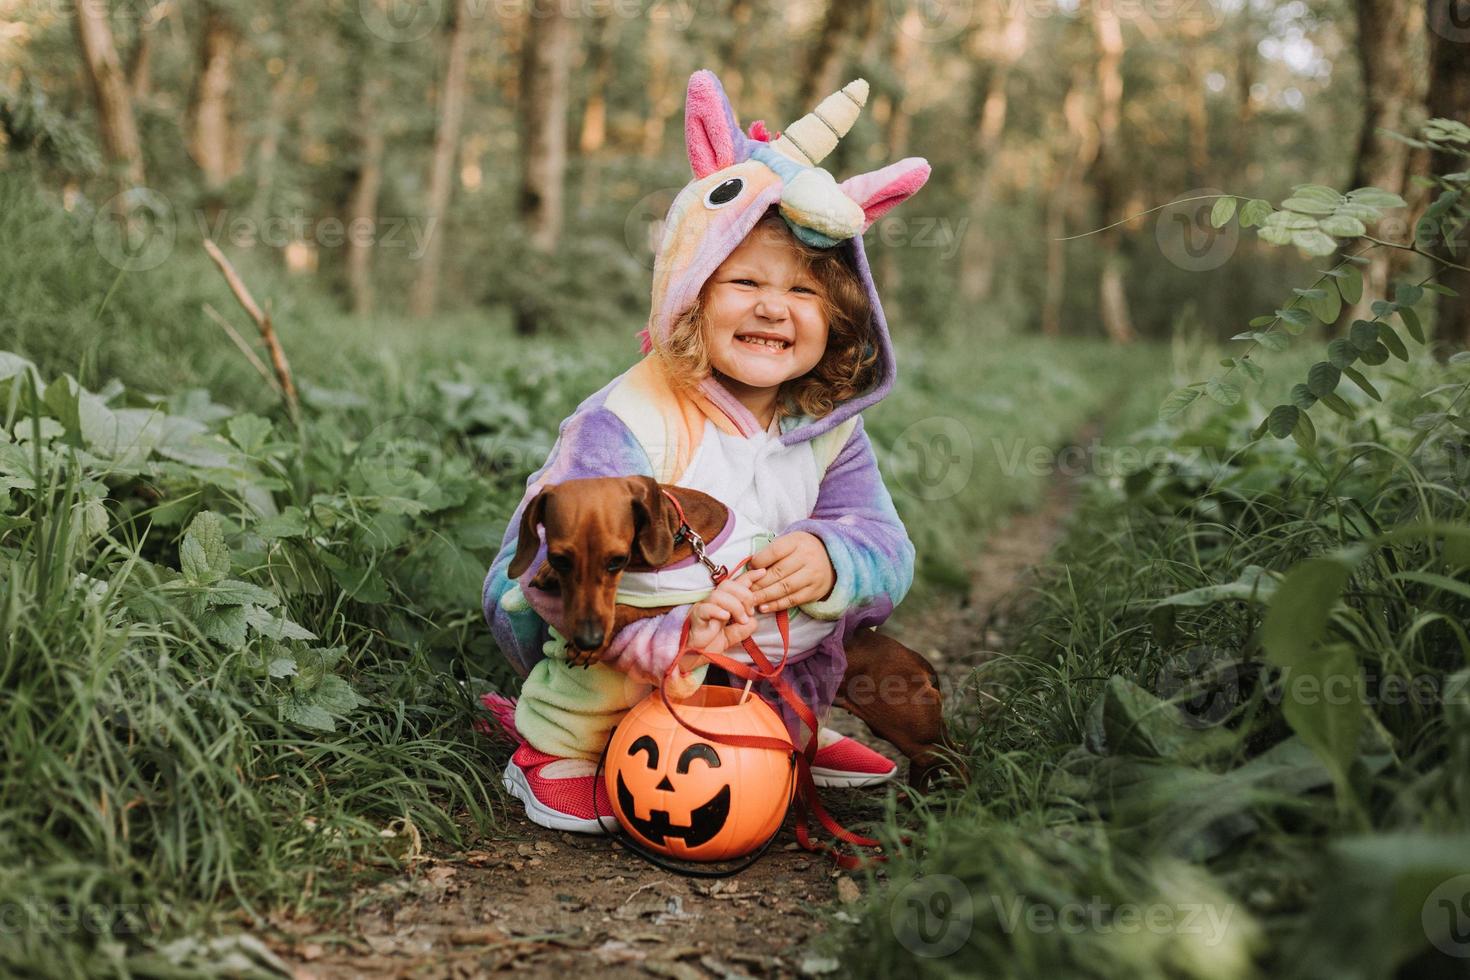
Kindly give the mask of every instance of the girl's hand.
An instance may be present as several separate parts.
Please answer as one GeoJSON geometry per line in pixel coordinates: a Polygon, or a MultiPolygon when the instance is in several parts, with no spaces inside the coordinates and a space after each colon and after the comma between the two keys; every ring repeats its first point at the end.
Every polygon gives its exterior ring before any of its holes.
{"type": "Polygon", "coordinates": [[[711,653],[721,653],[752,635],[755,631],[757,624],[753,609],[755,599],[751,585],[766,574],[764,570],[746,568],[745,572],[727,578],[716,587],[709,598],[694,605],[690,615],[689,647],[711,653]]]}
{"type": "Polygon", "coordinates": [[[766,569],[768,573],[755,596],[757,612],[773,613],[783,609],[827,598],[835,585],[835,570],[821,538],[809,532],[799,531],[777,537],[766,547],[751,557],[748,567],[766,569]]]}

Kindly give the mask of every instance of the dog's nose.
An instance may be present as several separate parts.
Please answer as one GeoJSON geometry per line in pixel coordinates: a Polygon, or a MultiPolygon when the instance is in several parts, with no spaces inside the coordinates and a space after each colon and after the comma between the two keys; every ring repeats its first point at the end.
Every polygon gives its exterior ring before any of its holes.
{"type": "Polygon", "coordinates": [[[579,627],[572,638],[575,645],[582,650],[592,650],[601,646],[604,638],[604,631],[600,623],[589,621],[579,627]]]}

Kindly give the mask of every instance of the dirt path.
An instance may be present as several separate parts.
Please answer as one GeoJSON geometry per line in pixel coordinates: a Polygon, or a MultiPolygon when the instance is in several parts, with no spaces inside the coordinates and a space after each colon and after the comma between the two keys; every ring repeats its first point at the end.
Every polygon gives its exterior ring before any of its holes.
{"type": "MultiPolygon", "coordinates": [[[[510,968],[537,976],[676,977],[800,976],[827,973],[836,967],[805,948],[822,921],[810,912],[858,899],[862,879],[834,869],[825,858],[798,849],[789,819],[775,846],[754,866],[732,879],[695,880],[659,871],[606,838],[547,831],[530,823],[512,798],[503,809],[499,833],[464,852],[433,854],[404,874],[354,896],[352,917],[335,925],[278,919],[271,945],[290,963],[299,980],[376,976],[428,978],[473,976],[510,968]]],[[[929,658],[942,675],[946,697],[996,648],[996,629],[1025,584],[1027,572],[1049,554],[1072,507],[1074,479],[1056,473],[1036,510],[1017,514],[991,534],[973,566],[969,598],[896,613],[884,630],[929,658]]],[[[885,788],[826,792],[822,799],[837,819],[849,827],[881,815],[885,788]]],[[[872,738],[857,719],[837,710],[831,725],[892,756],[893,748],[872,738]]]]}

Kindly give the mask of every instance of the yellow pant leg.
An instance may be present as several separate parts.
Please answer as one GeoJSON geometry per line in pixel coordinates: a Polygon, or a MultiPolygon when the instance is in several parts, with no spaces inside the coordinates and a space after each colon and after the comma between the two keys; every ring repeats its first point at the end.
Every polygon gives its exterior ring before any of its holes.
{"type": "MultiPolygon", "coordinates": [[[[608,742],[611,732],[629,710],[644,699],[652,689],[651,685],[637,681],[607,664],[597,663],[585,668],[570,666],[566,660],[566,641],[553,627],[550,640],[542,647],[546,657],[534,666],[525,681],[517,703],[515,719],[517,728],[533,748],[558,757],[597,760],[608,742]]],[[[702,681],[704,669],[703,664],[693,674],[702,681]]]]}

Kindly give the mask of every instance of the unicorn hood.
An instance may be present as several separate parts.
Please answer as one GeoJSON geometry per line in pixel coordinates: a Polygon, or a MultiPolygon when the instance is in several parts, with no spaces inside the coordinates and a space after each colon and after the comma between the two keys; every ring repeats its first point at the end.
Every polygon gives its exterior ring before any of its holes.
{"type": "MultiPolygon", "coordinates": [[[[896,377],[896,363],[887,324],[866,257],[862,235],[879,218],[920,189],[931,171],[923,158],[910,158],[839,182],[819,165],[853,126],[867,98],[868,84],[860,79],[849,83],[773,139],[759,120],[743,133],[719,79],[708,69],[692,74],[687,88],[685,126],[686,149],[695,178],[678,193],[666,217],[654,268],[651,315],[639,336],[645,355],[667,340],[672,324],[695,303],[702,285],[774,204],[796,237],[816,248],[841,248],[864,284],[872,312],[870,335],[878,353],[877,382],[817,420],[805,415],[783,417],[780,440],[789,446],[829,432],[887,395],[896,377]]],[[[693,396],[722,429],[731,425],[733,397],[713,378],[705,378],[693,396]]]]}

